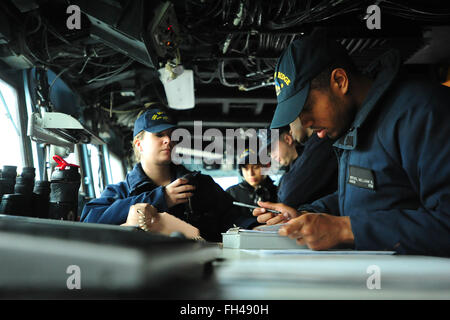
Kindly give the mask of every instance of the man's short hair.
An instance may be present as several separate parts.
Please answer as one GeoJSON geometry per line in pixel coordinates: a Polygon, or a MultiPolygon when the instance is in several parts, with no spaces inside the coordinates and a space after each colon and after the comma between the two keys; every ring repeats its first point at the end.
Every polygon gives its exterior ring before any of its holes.
{"type": "Polygon", "coordinates": [[[278,128],[279,132],[279,139],[282,139],[282,136],[287,133],[288,135],[290,132],[290,126],[289,125],[282,127],[278,128]]]}
{"type": "Polygon", "coordinates": [[[334,69],[341,68],[345,70],[350,77],[362,74],[351,59],[351,58],[346,59],[341,57],[334,61],[330,66],[326,68],[315,77],[311,81],[310,85],[310,89],[323,90],[329,88],[330,82],[330,78],[331,74],[334,69]]]}

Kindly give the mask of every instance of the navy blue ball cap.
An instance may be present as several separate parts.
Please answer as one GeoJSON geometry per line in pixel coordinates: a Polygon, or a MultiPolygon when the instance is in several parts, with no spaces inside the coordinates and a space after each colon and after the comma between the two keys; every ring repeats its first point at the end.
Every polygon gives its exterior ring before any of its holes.
{"type": "Polygon", "coordinates": [[[349,60],[347,52],[338,42],[328,38],[325,29],[317,29],[309,35],[294,41],[287,47],[278,60],[274,76],[277,99],[278,104],[271,123],[270,128],[279,128],[288,125],[296,119],[303,109],[309,93],[311,80],[326,68],[330,66],[339,56],[349,60]]]}
{"type": "Polygon", "coordinates": [[[156,133],[161,132],[168,129],[176,127],[176,125],[171,118],[167,115],[165,111],[160,109],[149,109],[142,114],[135,122],[134,126],[133,137],[134,137],[142,131],[144,130],[151,133],[156,133]]]}

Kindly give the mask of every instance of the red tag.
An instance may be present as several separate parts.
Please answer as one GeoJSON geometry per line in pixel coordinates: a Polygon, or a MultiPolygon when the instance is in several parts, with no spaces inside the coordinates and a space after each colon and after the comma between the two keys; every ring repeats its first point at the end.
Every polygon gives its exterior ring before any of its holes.
{"type": "Polygon", "coordinates": [[[79,168],[79,166],[74,164],[71,164],[67,162],[61,157],[58,155],[54,155],[56,156],[53,156],[54,161],[58,164],[57,167],[58,168],[61,170],[63,170],[68,166],[76,167],[79,168]]]}

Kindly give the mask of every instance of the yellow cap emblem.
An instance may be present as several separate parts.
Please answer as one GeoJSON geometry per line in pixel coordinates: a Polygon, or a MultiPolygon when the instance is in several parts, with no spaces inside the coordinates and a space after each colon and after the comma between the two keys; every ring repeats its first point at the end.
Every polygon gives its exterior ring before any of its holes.
{"type": "Polygon", "coordinates": [[[285,83],[287,87],[288,87],[291,81],[287,76],[280,72],[276,72],[275,75],[275,88],[277,97],[280,94],[281,90],[284,86],[285,83]],[[282,82],[277,81],[279,80],[278,79],[282,81],[282,82]],[[282,83],[283,82],[284,82],[284,84],[282,83]]]}
{"type": "Polygon", "coordinates": [[[152,120],[169,120],[168,116],[162,111],[161,111],[154,113],[151,119],[152,120]]]}

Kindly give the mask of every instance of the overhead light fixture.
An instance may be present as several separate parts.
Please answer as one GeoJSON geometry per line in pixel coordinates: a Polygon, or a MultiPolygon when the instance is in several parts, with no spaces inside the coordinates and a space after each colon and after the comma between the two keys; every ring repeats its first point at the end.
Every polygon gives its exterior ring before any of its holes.
{"type": "Polygon", "coordinates": [[[121,96],[126,97],[134,97],[135,95],[136,94],[132,91],[121,91],[120,94],[121,96]]]}
{"type": "Polygon", "coordinates": [[[57,112],[45,112],[43,111],[41,115],[39,112],[32,113],[28,123],[28,135],[34,142],[49,144],[68,148],[72,151],[74,144],[90,144],[101,145],[106,143],[77,120],[68,114],[57,112]]]}

